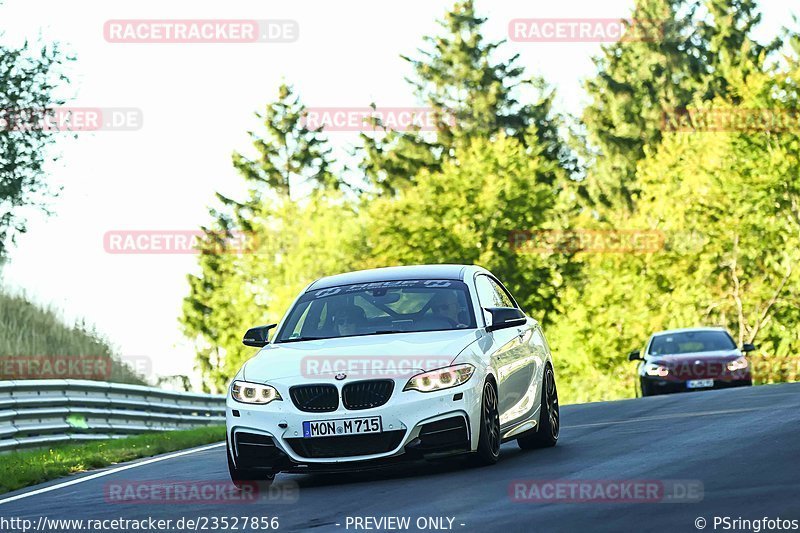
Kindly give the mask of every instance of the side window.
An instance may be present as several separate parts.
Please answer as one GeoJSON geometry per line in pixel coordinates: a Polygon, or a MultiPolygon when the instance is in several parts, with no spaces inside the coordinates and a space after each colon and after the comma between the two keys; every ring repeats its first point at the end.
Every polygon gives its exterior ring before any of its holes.
{"type": "Polygon", "coordinates": [[[510,297],[500,285],[493,279],[489,278],[489,280],[493,288],[497,295],[498,301],[502,302],[498,307],[516,307],[516,306],[510,297]]]}
{"type": "Polygon", "coordinates": [[[497,300],[497,295],[492,285],[491,281],[487,276],[479,275],[476,279],[476,286],[478,299],[481,307],[483,308],[494,307],[498,307],[497,300]]]}
{"type": "MultiPolygon", "coordinates": [[[[516,307],[511,299],[505,291],[492,279],[484,275],[479,275],[476,279],[476,286],[479,303],[481,308],[498,307],[516,307]]],[[[488,324],[490,318],[488,313],[484,311],[485,320],[488,324]]]]}
{"type": "Polygon", "coordinates": [[[482,308],[491,307],[516,307],[513,301],[500,285],[492,279],[484,275],[479,275],[476,280],[476,285],[480,304],[482,308]]]}

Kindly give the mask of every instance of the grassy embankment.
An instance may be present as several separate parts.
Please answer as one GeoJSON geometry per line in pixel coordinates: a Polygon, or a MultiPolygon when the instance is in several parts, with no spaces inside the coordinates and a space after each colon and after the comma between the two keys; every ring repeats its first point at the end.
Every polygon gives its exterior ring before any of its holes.
{"type": "MultiPolygon", "coordinates": [[[[55,310],[42,307],[28,301],[22,296],[8,294],[0,288],[0,362],[5,358],[25,358],[39,361],[47,359],[52,360],[61,357],[83,357],[92,359],[107,358],[110,363],[110,371],[97,375],[86,375],[85,379],[96,379],[121,383],[146,385],[145,379],[113,353],[112,347],[98,333],[83,324],[66,325],[55,310]]],[[[8,373],[7,368],[0,365],[0,380],[16,378],[12,371],[8,373]]],[[[23,378],[36,379],[36,375],[26,371],[23,378]]],[[[57,376],[43,374],[41,378],[52,378],[57,376]]],[[[67,376],[78,378],[85,376],[67,376]]],[[[30,369],[30,364],[23,368],[30,369]]]]}

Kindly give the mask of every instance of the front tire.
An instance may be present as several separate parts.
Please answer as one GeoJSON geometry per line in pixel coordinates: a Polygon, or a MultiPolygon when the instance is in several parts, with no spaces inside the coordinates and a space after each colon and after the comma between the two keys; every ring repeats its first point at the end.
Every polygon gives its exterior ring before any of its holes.
{"type": "Polygon", "coordinates": [[[517,441],[519,447],[524,450],[551,447],[556,446],[560,431],[560,413],[557,390],[553,369],[548,365],[545,370],[541,400],[540,421],[539,426],[536,432],[530,435],[518,438],[517,441]]]}
{"type": "Polygon", "coordinates": [[[641,380],[642,397],[647,397],[654,396],[658,395],[658,394],[654,387],[649,383],[644,380],[641,380]]]}
{"type": "Polygon", "coordinates": [[[488,381],[484,385],[482,398],[481,411],[481,419],[479,439],[477,452],[474,455],[472,462],[477,466],[486,466],[495,464],[499,460],[501,438],[497,390],[492,382],[488,381]]]}

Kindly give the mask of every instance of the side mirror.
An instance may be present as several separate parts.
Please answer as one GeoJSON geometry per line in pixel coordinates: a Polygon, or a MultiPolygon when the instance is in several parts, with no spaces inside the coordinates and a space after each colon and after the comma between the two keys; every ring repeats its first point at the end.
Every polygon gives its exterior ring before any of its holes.
{"type": "Polygon", "coordinates": [[[630,352],[628,356],[628,360],[631,361],[642,360],[641,353],[639,350],[635,350],[630,352]]]}
{"type": "Polygon", "coordinates": [[[487,332],[489,332],[497,330],[526,324],[527,320],[523,312],[519,309],[511,307],[498,307],[494,308],[485,308],[485,310],[491,314],[492,323],[486,327],[487,332]]]}
{"type": "Polygon", "coordinates": [[[263,347],[269,344],[268,337],[268,332],[273,328],[277,327],[277,324],[268,324],[270,325],[261,326],[248,329],[242,341],[244,345],[255,347],[263,347]]]}
{"type": "Polygon", "coordinates": [[[742,352],[746,353],[755,351],[756,350],[756,346],[754,344],[750,343],[744,343],[742,347],[742,352]]]}

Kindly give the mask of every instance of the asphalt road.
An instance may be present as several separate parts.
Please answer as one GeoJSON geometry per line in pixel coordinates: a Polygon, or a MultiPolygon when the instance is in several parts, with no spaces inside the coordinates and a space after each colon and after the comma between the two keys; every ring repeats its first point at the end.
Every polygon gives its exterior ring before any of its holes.
{"type": "MultiPolygon", "coordinates": [[[[347,517],[411,517],[409,530],[417,530],[417,520],[429,517],[450,517],[454,531],[697,531],[696,518],[706,519],[706,531],[722,531],[722,524],[714,528],[714,516],[760,520],[765,517],[800,520],[800,383],[726,390],[562,407],[562,434],[557,448],[522,453],[513,442],[503,446],[501,461],[493,467],[465,468],[458,462],[425,464],[347,475],[279,475],[272,490],[272,500],[249,503],[181,503],[137,504],[109,502],[109,484],[165,481],[224,482],[227,478],[224,448],[219,447],[128,469],[0,504],[0,519],[15,517],[38,521],[39,517],[81,519],[213,517],[250,516],[277,516],[281,531],[359,531],[347,517]],[[639,502],[546,503],[512,501],[508,487],[517,480],[565,480],[687,480],[703,487],[702,500],[689,503],[639,502]]],[[[2,497],[15,496],[65,482],[61,480],[2,497]]],[[[86,474],[68,479],[84,479],[86,474]]]]}

